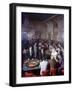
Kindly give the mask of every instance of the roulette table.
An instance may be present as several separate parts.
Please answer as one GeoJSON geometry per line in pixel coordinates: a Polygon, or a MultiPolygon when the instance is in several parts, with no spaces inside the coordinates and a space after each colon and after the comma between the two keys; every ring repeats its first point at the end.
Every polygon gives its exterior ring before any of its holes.
{"type": "Polygon", "coordinates": [[[37,70],[41,68],[39,66],[40,62],[40,61],[36,59],[32,59],[34,60],[27,60],[24,62],[22,70],[24,71],[37,70]]]}
{"type": "Polygon", "coordinates": [[[39,61],[37,60],[31,60],[27,62],[26,65],[27,67],[32,68],[37,67],[39,65],[39,61]]]}

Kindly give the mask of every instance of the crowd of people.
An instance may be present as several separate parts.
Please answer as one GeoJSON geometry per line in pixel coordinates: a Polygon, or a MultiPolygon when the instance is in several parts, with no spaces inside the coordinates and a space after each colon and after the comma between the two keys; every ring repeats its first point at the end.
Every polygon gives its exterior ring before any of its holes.
{"type": "Polygon", "coordinates": [[[43,71],[46,76],[45,71],[47,73],[49,69],[49,73],[50,77],[52,75],[64,75],[64,43],[62,42],[50,40],[48,41],[49,40],[39,39],[34,39],[25,41],[23,39],[22,44],[22,63],[27,60],[38,59],[40,62],[39,67],[40,65],[40,74],[42,77],[43,73],[43,71]]]}

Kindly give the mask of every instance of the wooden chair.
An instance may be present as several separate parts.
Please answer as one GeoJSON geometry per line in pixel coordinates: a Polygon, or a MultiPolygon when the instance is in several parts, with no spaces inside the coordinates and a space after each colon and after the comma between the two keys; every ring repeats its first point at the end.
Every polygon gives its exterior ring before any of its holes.
{"type": "Polygon", "coordinates": [[[50,71],[50,76],[55,76],[57,72],[57,69],[53,68],[51,68],[50,71]]]}
{"type": "Polygon", "coordinates": [[[47,69],[46,71],[42,71],[42,75],[40,76],[49,76],[49,71],[47,69]]]}
{"type": "Polygon", "coordinates": [[[24,75],[24,77],[34,77],[35,76],[34,73],[30,72],[25,72],[24,75]]]}
{"type": "Polygon", "coordinates": [[[61,69],[61,72],[63,76],[64,74],[64,69],[61,69]]]}

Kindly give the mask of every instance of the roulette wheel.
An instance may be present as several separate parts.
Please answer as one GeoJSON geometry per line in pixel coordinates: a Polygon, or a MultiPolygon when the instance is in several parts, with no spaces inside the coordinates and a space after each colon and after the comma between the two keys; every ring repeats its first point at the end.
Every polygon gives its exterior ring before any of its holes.
{"type": "Polygon", "coordinates": [[[27,67],[33,68],[39,65],[39,62],[34,60],[32,60],[26,63],[27,67]]]}

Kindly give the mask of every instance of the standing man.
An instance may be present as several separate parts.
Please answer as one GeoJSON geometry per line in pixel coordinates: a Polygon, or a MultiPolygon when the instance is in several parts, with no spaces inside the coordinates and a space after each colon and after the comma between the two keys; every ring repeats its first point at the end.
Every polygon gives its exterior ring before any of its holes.
{"type": "Polygon", "coordinates": [[[58,61],[56,58],[58,54],[55,49],[56,48],[53,48],[51,54],[51,59],[54,59],[57,63],[58,61]]]}

